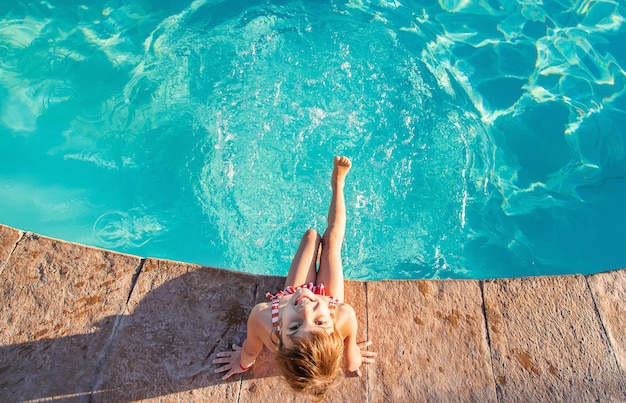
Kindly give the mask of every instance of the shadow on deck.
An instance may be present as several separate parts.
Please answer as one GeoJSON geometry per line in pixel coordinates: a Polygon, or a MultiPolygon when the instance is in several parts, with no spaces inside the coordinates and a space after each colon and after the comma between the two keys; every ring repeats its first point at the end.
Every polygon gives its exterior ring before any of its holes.
{"type": "MultiPolygon", "coordinates": [[[[249,372],[222,383],[211,363],[217,353],[245,338],[247,314],[268,292],[282,287],[285,278],[254,275],[157,259],[144,259],[43,237],[0,225],[0,401],[132,401],[141,400],[241,402],[268,401],[279,396],[282,401],[309,401],[290,393],[271,364],[272,356],[265,350],[249,372]]],[[[463,401],[626,401],[626,269],[585,276],[534,277],[477,281],[461,280],[346,282],[346,299],[357,311],[361,340],[372,339],[378,362],[365,368],[363,377],[346,379],[326,400],[352,402],[463,401]]]]}

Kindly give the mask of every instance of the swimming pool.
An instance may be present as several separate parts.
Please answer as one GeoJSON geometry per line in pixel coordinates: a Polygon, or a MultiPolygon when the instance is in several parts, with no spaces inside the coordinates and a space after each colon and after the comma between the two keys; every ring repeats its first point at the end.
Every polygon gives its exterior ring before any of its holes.
{"type": "Polygon", "coordinates": [[[120,1],[88,6],[70,1],[20,2],[0,5],[0,223],[46,235],[143,256],[158,257],[266,274],[284,274],[305,228],[323,230],[330,192],[328,181],[333,154],[348,154],[354,163],[346,189],[349,217],[344,254],[346,275],[350,279],[471,278],[598,272],[626,265],[626,158],[626,73],[626,5],[617,1],[468,1],[188,1],[184,2],[120,1]]]}

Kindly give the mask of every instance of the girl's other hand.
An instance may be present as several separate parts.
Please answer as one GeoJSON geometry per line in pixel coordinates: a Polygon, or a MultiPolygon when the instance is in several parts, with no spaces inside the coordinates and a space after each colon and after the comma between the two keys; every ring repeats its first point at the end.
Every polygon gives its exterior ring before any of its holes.
{"type": "MultiPolygon", "coordinates": [[[[375,362],[374,357],[376,357],[377,353],[365,350],[365,349],[373,343],[370,341],[364,341],[362,342],[358,342],[357,345],[361,354],[362,362],[366,364],[370,364],[375,362]]],[[[362,375],[360,368],[355,371],[346,371],[345,376],[348,377],[361,377],[362,375]]]]}
{"type": "Polygon", "coordinates": [[[374,357],[376,357],[377,353],[375,352],[369,351],[365,349],[372,344],[372,341],[364,341],[362,342],[358,342],[357,344],[360,350],[362,359],[363,361],[361,362],[368,364],[373,363],[375,362],[374,357]]]}
{"type": "Polygon", "coordinates": [[[241,346],[234,344],[232,346],[233,351],[229,351],[221,352],[217,354],[217,359],[213,360],[213,364],[225,364],[217,369],[216,368],[215,373],[219,373],[228,371],[222,378],[222,380],[226,380],[233,375],[245,372],[240,366],[241,350],[241,346]]]}

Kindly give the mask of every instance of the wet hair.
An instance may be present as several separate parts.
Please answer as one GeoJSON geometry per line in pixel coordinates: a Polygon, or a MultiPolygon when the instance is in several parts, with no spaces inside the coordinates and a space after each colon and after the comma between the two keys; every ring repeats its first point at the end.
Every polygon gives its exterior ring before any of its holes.
{"type": "Polygon", "coordinates": [[[328,390],[335,387],[341,382],[343,373],[343,355],[344,347],[343,340],[335,329],[330,335],[324,331],[314,332],[310,338],[293,338],[293,349],[285,348],[279,335],[278,351],[275,358],[279,369],[288,384],[294,391],[312,396],[321,401],[328,390]]]}

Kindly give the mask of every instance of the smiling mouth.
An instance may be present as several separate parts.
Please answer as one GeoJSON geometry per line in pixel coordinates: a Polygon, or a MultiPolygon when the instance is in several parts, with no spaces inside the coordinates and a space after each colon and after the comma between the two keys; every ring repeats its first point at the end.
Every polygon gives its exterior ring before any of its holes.
{"type": "Polygon", "coordinates": [[[315,302],[309,297],[304,295],[300,295],[295,301],[295,305],[298,305],[301,301],[305,299],[311,302],[315,302]]]}

